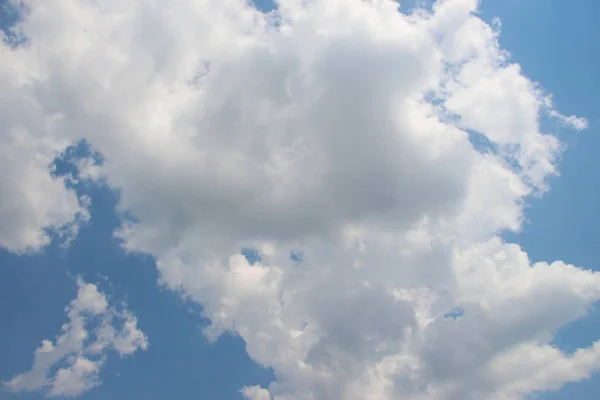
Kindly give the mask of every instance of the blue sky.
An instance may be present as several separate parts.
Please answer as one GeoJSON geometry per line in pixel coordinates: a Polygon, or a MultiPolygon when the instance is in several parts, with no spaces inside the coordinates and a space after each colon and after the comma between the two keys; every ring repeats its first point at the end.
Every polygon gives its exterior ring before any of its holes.
{"type": "MultiPolygon", "coordinates": [[[[82,226],[74,242],[65,250],[55,241],[36,253],[19,255],[0,248],[0,381],[30,369],[33,351],[44,338],[53,338],[66,320],[64,308],[76,295],[75,278],[80,275],[116,301],[126,300],[128,309],[136,315],[139,328],[148,336],[149,349],[121,359],[116,353],[109,353],[107,362],[101,373],[101,385],[81,395],[80,399],[165,399],[244,399],[239,389],[246,385],[267,387],[275,378],[273,370],[256,365],[248,356],[243,339],[226,333],[214,343],[208,342],[201,330],[208,323],[201,315],[201,306],[192,301],[185,301],[175,292],[156,283],[159,277],[153,257],[125,253],[112,232],[120,226],[119,214],[115,210],[119,193],[105,186],[83,182],[76,185],[77,193],[91,196],[91,220],[82,226]]],[[[542,84],[553,97],[555,107],[566,115],[576,114],[589,120],[589,128],[579,133],[564,129],[557,134],[567,147],[559,163],[560,177],[550,179],[551,190],[541,198],[528,200],[525,225],[520,233],[506,233],[505,240],[519,243],[532,260],[562,260],[587,269],[600,270],[600,259],[595,249],[600,233],[600,218],[597,213],[600,202],[600,159],[595,155],[600,143],[598,124],[600,105],[600,62],[595,38],[600,37],[600,28],[594,19],[600,12],[600,3],[586,0],[483,1],[481,6],[481,17],[488,22],[497,16],[502,22],[501,46],[511,53],[511,60],[520,64],[526,76],[542,84]]],[[[588,346],[597,340],[600,330],[600,310],[594,306],[588,316],[561,329],[552,342],[566,351],[588,346]]],[[[600,374],[587,380],[567,385],[558,392],[538,394],[540,399],[596,399],[600,389],[600,374]]],[[[0,399],[44,399],[44,393],[18,393],[0,392],[0,399]]],[[[59,163],[57,174],[69,169],[59,163]]],[[[2,16],[0,22],[6,24],[8,19],[2,16]]]]}

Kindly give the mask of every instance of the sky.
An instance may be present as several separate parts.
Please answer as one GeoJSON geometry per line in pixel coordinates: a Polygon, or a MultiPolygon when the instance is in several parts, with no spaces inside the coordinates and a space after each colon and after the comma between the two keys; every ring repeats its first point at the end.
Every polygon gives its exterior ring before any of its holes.
{"type": "Polygon", "coordinates": [[[0,53],[0,399],[78,398],[83,399],[180,399],[321,400],[596,399],[600,389],[600,267],[595,245],[600,232],[596,211],[600,198],[598,147],[600,67],[594,39],[600,35],[594,20],[600,5],[588,0],[473,1],[405,2],[342,0],[280,1],[277,14],[266,14],[274,5],[257,1],[256,9],[238,0],[123,1],[24,1],[19,12],[4,0],[0,24],[6,34],[0,53]]]}

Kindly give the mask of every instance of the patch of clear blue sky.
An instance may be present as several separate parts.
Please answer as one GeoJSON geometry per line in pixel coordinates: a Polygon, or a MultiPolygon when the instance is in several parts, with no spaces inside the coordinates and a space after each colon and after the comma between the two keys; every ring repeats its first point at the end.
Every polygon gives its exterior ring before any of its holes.
{"type": "MultiPolygon", "coordinates": [[[[67,252],[54,244],[39,254],[19,257],[0,250],[0,380],[30,369],[34,350],[42,338],[53,338],[65,321],[64,307],[76,294],[74,276],[81,274],[116,299],[126,298],[130,309],[138,316],[140,326],[150,337],[150,350],[122,360],[112,354],[101,376],[104,384],[82,396],[83,400],[132,398],[157,399],[241,399],[238,389],[246,384],[266,384],[274,378],[272,372],[256,365],[246,355],[243,342],[238,338],[226,336],[210,345],[199,332],[206,323],[199,315],[200,308],[183,302],[173,292],[156,287],[157,273],[152,259],[123,254],[111,233],[120,223],[114,211],[117,195],[104,187],[77,187],[93,198],[92,219],[67,252]]],[[[502,19],[501,45],[509,50],[528,76],[541,83],[554,97],[557,108],[566,114],[575,113],[588,119],[591,127],[581,134],[562,132],[559,137],[569,146],[560,164],[561,176],[551,182],[552,190],[540,199],[531,201],[527,214],[529,222],[520,234],[506,234],[504,239],[520,243],[534,261],[559,259],[590,269],[600,269],[600,254],[596,250],[600,232],[600,172],[598,114],[600,107],[600,55],[597,50],[600,27],[595,23],[600,11],[600,2],[589,0],[483,0],[481,17],[490,22],[494,16],[502,19]]],[[[565,350],[587,345],[600,337],[600,310],[595,309],[589,317],[561,330],[554,341],[565,350]]],[[[539,398],[549,400],[596,400],[600,391],[600,375],[589,380],[567,386],[557,393],[541,394],[539,398]]],[[[0,7],[0,29],[15,22],[16,15],[0,7]]],[[[0,399],[41,399],[40,394],[14,396],[0,391],[0,399]]],[[[261,9],[272,8],[272,1],[256,0],[261,9]]],[[[403,10],[410,9],[416,2],[412,0],[401,3],[403,10]]],[[[247,256],[256,260],[259,255],[252,250],[246,250],[247,256]]],[[[63,173],[69,169],[68,164],[60,164],[63,173]]]]}

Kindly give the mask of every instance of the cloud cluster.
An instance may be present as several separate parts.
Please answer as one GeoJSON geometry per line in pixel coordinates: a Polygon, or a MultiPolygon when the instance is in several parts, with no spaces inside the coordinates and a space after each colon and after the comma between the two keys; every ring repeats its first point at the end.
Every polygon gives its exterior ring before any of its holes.
{"type": "Polygon", "coordinates": [[[35,351],[33,366],[30,371],[17,375],[3,384],[7,389],[16,392],[24,391],[28,392],[44,390],[49,397],[57,396],[70,397],[77,396],[100,384],[99,373],[105,363],[107,350],[113,349],[122,357],[133,354],[139,349],[146,350],[148,346],[148,340],[144,333],[137,328],[137,319],[126,310],[118,311],[113,307],[109,307],[106,296],[97,289],[96,285],[77,280],[78,290],[77,296],[66,308],[68,323],[63,324],[60,335],[53,341],[43,340],[41,346],[35,351]],[[89,326],[99,321],[99,324],[90,331],[89,326]]]}
{"type": "MultiPolygon", "coordinates": [[[[562,143],[540,126],[543,118],[579,130],[586,126],[585,119],[561,115],[541,87],[527,78],[498,45],[499,25],[491,26],[477,16],[477,0],[438,0],[431,10],[400,14],[397,3],[386,0],[279,0],[277,10],[264,14],[240,0],[127,1],[30,0],[20,29],[28,41],[14,50],[2,46],[2,102],[14,104],[7,132],[19,126],[32,137],[74,144],[83,137],[105,160],[83,174],[120,192],[119,210],[134,217],[117,232],[126,250],[155,256],[163,284],[201,303],[211,323],[205,332],[212,339],[227,331],[241,335],[253,360],[274,370],[278,379],[267,388],[243,388],[243,393],[252,400],[403,399],[412,400],[519,399],[531,392],[557,389],[566,383],[583,379],[600,366],[598,344],[567,355],[550,345],[555,330],[581,316],[600,296],[600,275],[562,262],[531,264],[519,245],[504,243],[497,235],[520,229],[526,197],[545,192],[547,178],[555,174],[562,143]],[[244,248],[257,249],[261,260],[251,264],[239,251],[244,248]]],[[[35,228],[53,224],[41,218],[31,220],[35,228]]],[[[34,185],[34,179],[24,175],[18,185],[34,185]]],[[[72,206],[62,213],[60,222],[72,216],[72,206]]],[[[36,154],[34,150],[23,157],[30,162],[36,154]]],[[[80,370],[94,369],[82,362],[80,370]]]]}

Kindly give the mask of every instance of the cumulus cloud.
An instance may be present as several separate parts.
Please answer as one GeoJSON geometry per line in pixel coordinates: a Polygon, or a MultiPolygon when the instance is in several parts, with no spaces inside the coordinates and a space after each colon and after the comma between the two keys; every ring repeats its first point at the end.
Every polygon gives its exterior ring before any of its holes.
{"type": "MultiPolygon", "coordinates": [[[[412,400],[519,399],[534,391],[555,390],[565,383],[583,379],[600,366],[597,345],[568,355],[551,346],[554,332],[582,315],[600,296],[600,274],[560,262],[532,264],[518,244],[504,243],[499,234],[520,229],[526,197],[547,191],[547,178],[556,174],[562,144],[540,123],[545,115],[575,129],[585,128],[585,119],[559,114],[540,85],[528,79],[498,44],[499,24],[489,25],[477,16],[478,0],[438,0],[430,11],[418,9],[407,15],[400,13],[396,2],[384,0],[279,0],[277,10],[264,14],[241,0],[121,1],[27,1],[28,13],[19,27],[28,41],[14,50],[3,48],[3,75],[20,77],[2,97],[19,106],[9,123],[19,125],[31,114],[53,119],[51,132],[45,123],[28,128],[35,137],[45,138],[51,133],[68,144],[84,139],[103,156],[103,165],[81,165],[86,178],[102,181],[120,193],[119,209],[134,217],[116,233],[126,250],[154,255],[163,284],[201,303],[211,323],[204,332],[212,339],[227,331],[241,335],[253,360],[274,370],[278,379],[267,388],[251,387],[241,389],[248,399],[408,399],[412,400]],[[240,252],[248,248],[257,249],[260,260],[251,264],[240,252]]],[[[119,335],[105,327],[98,339],[126,352],[131,331],[119,335]]],[[[94,367],[81,361],[80,370],[93,371],[94,367]]]]}
{"type": "Polygon", "coordinates": [[[46,109],[23,88],[30,86],[39,76],[40,71],[27,58],[11,49],[6,34],[0,31],[0,39],[4,39],[0,48],[0,84],[1,88],[0,101],[0,169],[2,173],[0,180],[0,246],[10,251],[20,253],[39,250],[50,242],[50,231],[71,237],[76,234],[79,223],[88,219],[86,198],[78,199],[75,192],[65,187],[65,178],[53,176],[51,166],[53,161],[69,144],[57,130],[56,121],[59,115],[51,110],[46,109]]]}
{"type": "MultiPolygon", "coordinates": [[[[0,125],[0,167],[2,174],[0,181],[0,247],[16,253],[21,253],[39,250],[51,242],[50,232],[66,238],[66,243],[77,234],[80,223],[89,220],[88,208],[89,204],[87,197],[78,198],[75,192],[66,187],[66,178],[53,176],[51,166],[53,159],[65,148],[33,135],[25,128],[17,126],[8,127],[0,125]]],[[[0,124],[10,125],[10,119],[4,117],[13,112],[10,107],[19,107],[13,104],[9,107],[0,106],[2,115],[0,124]]],[[[10,95],[5,92],[0,96],[0,100],[10,100],[10,95]]],[[[22,115],[23,121],[28,122],[26,115],[22,115]]]]}
{"type": "Polygon", "coordinates": [[[148,346],[148,340],[144,333],[137,328],[137,318],[126,310],[118,311],[109,305],[105,295],[97,290],[96,285],[77,280],[78,290],[77,296],[65,309],[69,322],[63,325],[60,333],[54,341],[44,340],[34,354],[32,370],[15,376],[4,384],[7,389],[16,392],[45,391],[49,397],[59,396],[70,397],[78,396],[100,384],[99,373],[106,360],[106,352],[110,349],[116,350],[121,357],[135,353],[139,349],[145,350],[148,346]],[[99,321],[99,326],[91,329],[88,327],[99,321]],[[122,324],[121,328],[115,328],[115,324],[122,324]]]}

